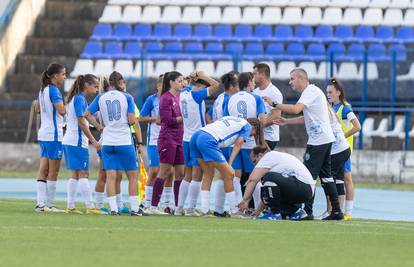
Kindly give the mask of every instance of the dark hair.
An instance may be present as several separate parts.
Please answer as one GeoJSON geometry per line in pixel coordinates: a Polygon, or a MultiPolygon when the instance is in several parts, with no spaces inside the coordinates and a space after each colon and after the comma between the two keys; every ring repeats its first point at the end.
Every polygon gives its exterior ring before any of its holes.
{"type": "Polygon", "coordinates": [[[327,85],[331,85],[338,91],[340,91],[340,95],[339,98],[340,102],[344,105],[346,104],[346,100],[345,93],[344,91],[342,82],[337,79],[333,77],[329,80],[329,84],[327,85]]]}
{"type": "Polygon", "coordinates": [[[265,146],[265,142],[264,137],[263,128],[260,122],[257,118],[251,117],[252,118],[247,118],[248,123],[253,127],[255,128],[256,132],[255,136],[254,136],[256,144],[256,145],[265,146]]]}
{"type": "Polygon", "coordinates": [[[42,89],[41,87],[42,92],[44,88],[48,86],[52,83],[51,80],[53,76],[54,75],[60,73],[63,68],[64,70],[64,66],[57,63],[52,63],[50,64],[49,64],[46,70],[42,72],[41,83],[42,89]]]}
{"type": "Polygon", "coordinates": [[[257,69],[257,72],[262,73],[268,78],[270,78],[270,68],[268,64],[264,63],[259,63],[255,65],[254,65],[253,69],[257,69]]]}
{"type": "Polygon", "coordinates": [[[109,85],[113,87],[119,91],[123,91],[123,87],[122,89],[119,85],[119,82],[122,80],[124,80],[123,76],[118,72],[117,71],[113,71],[110,75],[109,78],[109,85]]]}
{"type": "Polygon", "coordinates": [[[267,147],[259,145],[253,148],[251,153],[255,156],[256,156],[261,153],[266,153],[268,149],[267,148],[267,147]]]}
{"type": "Polygon", "coordinates": [[[160,74],[157,81],[157,94],[159,97],[162,93],[162,89],[163,83],[164,74],[160,74]],[[161,85],[160,89],[158,89],[158,85],[161,85]]]}
{"type": "Polygon", "coordinates": [[[195,85],[197,84],[207,87],[211,86],[210,85],[208,82],[202,79],[198,79],[200,78],[194,80],[192,79],[190,80],[190,84],[195,85]]]}
{"type": "Polygon", "coordinates": [[[105,92],[107,92],[110,86],[108,80],[105,76],[101,76],[100,79],[100,93],[105,92]]]}
{"type": "Polygon", "coordinates": [[[239,86],[240,90],[241,90],[247,87],[250,81],[253,80],[253,76],[252,72],[243,72],[239,74],[238,79],[239,86]]]}
{"type": "Polygon", "coordinates": [[[174,81],[180,76],[182,76],[182,74],[176,71],[172,71],[170,72],[166,72],[164,75],[163,80],[163,84],[161,94],[162,95],[166,92],[170,90],[171,88],[170,81],[174,81]]]}
{"type": "Polygon", "coordinates": [[[89,84],[90,85],[94,83],[98,78],[94,75],[90,74],[85,74],[87,75],[81,75],[77,76],[77,77],[68,94],[67,101],[69,103],[75,95],[83,91],[85,84],[89,84]]]}
{"type": "Polygon", "coordinates": [[[238,72],[232,71],[231,71],[221,76],[221,78],[220,79],[224,86],[224,90],[226,91],[229,90],[230,86],[236,87],[237,85],[238,87],[238,72]]]}

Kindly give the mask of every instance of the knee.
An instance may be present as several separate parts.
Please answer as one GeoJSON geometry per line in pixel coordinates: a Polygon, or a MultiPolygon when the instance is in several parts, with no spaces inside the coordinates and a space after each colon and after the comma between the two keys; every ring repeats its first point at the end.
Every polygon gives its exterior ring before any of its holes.
{"type": "Polygon", "coordinates": [[[340,180],[337,180],[336,183],[336,188],[339,196],[340,195],[345,195],[345,192],[344,181],[340,180]]]}

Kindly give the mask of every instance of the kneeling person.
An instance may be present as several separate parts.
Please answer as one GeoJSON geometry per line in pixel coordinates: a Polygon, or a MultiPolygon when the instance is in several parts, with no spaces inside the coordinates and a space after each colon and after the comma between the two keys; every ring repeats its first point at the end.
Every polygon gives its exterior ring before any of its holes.
{"type": "Polygon", "coordinates": [[[258,182],[261,181],[262,185],[261,192],[261,198],[262,202],[259,206],[259,209],[254,213],[259,214],[267,206],[271,211],[257,219],[264,219],[275,220],[282,219],[282,213],[287,215],[292,218],[300,217],[301,210],[298,210],[298,205],[312,199],[315,189],[315,181],[305,165],[295,157],[287,153],[272,151],[266,153],[267,149],[265,147],[257,146],[252,150],[251,155],[253,161],[256,165],[247,182],[246,189],[242,201],[239,205],[240,210],[244,210],[247,208],[253,192],[258,182]]]}

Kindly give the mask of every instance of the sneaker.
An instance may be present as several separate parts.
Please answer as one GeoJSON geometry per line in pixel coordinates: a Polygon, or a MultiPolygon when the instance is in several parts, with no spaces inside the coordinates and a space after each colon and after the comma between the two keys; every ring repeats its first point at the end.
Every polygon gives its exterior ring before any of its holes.
{"type": "Polygon", "coordinates": [[[323,220],[343,220],[344,218],[344,216],[342,212],[338,211],[337,212],[333,212],[328,216],[322,219],[323,220]]]}
{"type": "Polygon", "coordinates": [[[119,208],[118,207],[119,213],[123,214],[127,214],[131,213],[130,209],[126,206],[124,205],[123,207],[119,208]]]}
{"type": "Polygon", "coordinates": [[[130,215],[133,216],[150,216],[144,212],[140,207],[138,210],[139,211],[131,211],[130,215]]]}
{"type": "Polygon", "coordinates": [[[65,212],[67,213],[78,214],[83,214],[83,212],[75,208],[67,208],[65,212]]]}
{"type": "Polygon", "coordinates": [[[324,218],[328,217],[329,216],[329,212],[327,211],[324,212],[324,213],[317,217],[317,219],[324,220],[324,218]]]}
{"type": "Polygon", "coordinates": [[[206,212],[208,213],[204,213],[200,211],[201,212],[201,216],[203,217],[210,218],[214,218],[217,217],[213,215],[215,214],[211,211],[206,212]]]}
{"type": "Polygon", "coordinates": [[[108,208],[102,207],[104,208],[100,208],[99,210],[108,214],[110,214],[110,210],[108,208]]]}
{"type": "Polygon", "coordinates": [[[164,213],[168,214],[169,215],[174,215],[174,209],[170,208],[171,207],[167,207],[165,208],[164,209],[164,213]]]}
{"type": "Polygon", "coordinates": [[[294,213],[289,216],[289,219],[292,220],[296,221],[307,220],[313,220],[314,218],[314,216],[313,215],[309,215],[301,208],[294,213]]]}
{"type": "Polygon", "coordinates": [[[121,214],[120,213],[115,211],[111,211],[110,215],[113,216],[120,216],[121,214]]]}
{"type": "Polygon", "coordinates": [[[177,216],[183,216],[185,213],[183,208],[177,208],[176,210],[175,208],[174,215],[177,216]]]}
{"type": "Polygon", "coordinates": [[[343,215],[343,219],[344,221],[348,221],[351,220],[351,215],[349,213],[345,212],[343,215]]]}
{"type": "Polygon", "coordinates": [[[34,210],[36,212],[41,213],[45,211],[45,206],[39,206],[37,205],[34,210]]]}
{"type": "Polygon", "coordinates": [[[220,213],[215,211],[213,214],[215,217],[224,218],[229,218],[230,216],[230,214],[229,213],[225,211],[222,213],[220,213]]]}
{"type": "Polygon", "coordinates": [[[185,210],[185,216],[187,216],[191,217],[191,216],[195,217],[199,217],[204,216],[204,213],[200,210],[192,208],[189,208],[185,210]]]}
{"type": "Polygon", "coordinates": [[[251,217],[242,212],[239,211],[235,213],[230,213],[230,218],[239,219],[251,219],[251,217]]]}
{"type": "Polygon", "coordinates": [[[148,208],[144,210],[145,213],[151,215],[163,215],[161,216],[169,215],[163,211],[162,210],[157,208],[151,207],[152,208],[148,208]]]}
{"type": "Polygon", "coordinates": [[[259,217],[254,218],[254,220],[282,220],[282,217],[280,213],[274,214],[276,213],[268,213],[264,214],[261,216],[257,216],[259,217]]]}
{"type": "Polygon", "coordinates": [[[86,212],[86,214],[103,215],[107,215],[108,213],[96,208],[90,208],[92,209],[87,209],[86,212]]]}
{"type": "Polygon", "coordinates": [[[45,212],[61,213],[65,213],[67,211],[59,209],[54,206],[50,207],[45,206],[44,209],[45,212]]]}

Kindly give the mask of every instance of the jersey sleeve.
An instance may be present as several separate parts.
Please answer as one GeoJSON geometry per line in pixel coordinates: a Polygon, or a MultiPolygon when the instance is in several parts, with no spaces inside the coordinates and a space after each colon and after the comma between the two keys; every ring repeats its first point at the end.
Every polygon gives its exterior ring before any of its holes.
{"type": "Polygon", "coordinates": [[[139,118],[140,116],[140,112],[136,104],[134,102],[134,111],[136,118],[139,118]]]}
{"type": "Polygon", "coordinates": [[[311,90],[305,90],[302,94],[300,98],[297,103],[301,103],[307,107],[309,108],[315,100],[316,99],[318,95],[311,92],[311,90]]]}
{"type": "Polygon", "coordinates": [[[62,95],[58,89],[59,88],[57,88],[53,86],[49,86],[49,94],[51,102],[54,104],[58,103],[63,102],[63,98],[62,95]]]}
{"type": "Polygon", "coordinates": [[[84,97],[77,95],[75,95],[74,98],[74,105],[75,113],[77,117],[83,117],[84,115],[84,113],[87,108],[87,103],[84,97]]]}
{"type": "Polygon", "coordinates": [[[353,111],[351,105],[344,105],[343,109],[342,110],[342,119],[347,119],[347,115],[351,112],[353,113],[353,111]]]}
{"type": "Polygon", "coordinates": [[[256,102],[256,110],[257,116],[261,113],[265,113],[266,111],[263,99],[259,96],[258,95],[254,95],[256,102]]]}
{"type": "Polygon", "coordinates": [[[250,124],[249,123],[245,123],[247,124],[240,130],[240,132],[239,136],[243,137],[245,139],[243,140],[247,140],[249,137],[251,133],[252,128],[250,124]]]}
{"type": "Polygon", "coordinates": [[[147,97],[146,101],[145,101],[141,111],[141,116],[149,116],[151,115],[151,111],[153,108],[153,98],[152,96],[148,98],[147,97]]]}
{"type": "Polygon", "coordinates": [[[135,114],[135,104],[133,99],[131,95],[127,94],[126,93],[127,103],[127,111],[130,115],[130,113],[135,114]]]}
{"type": "Polygon", "coordinates": [[[205,88],[197,91],[191,91],[192,96],[196,102],[197,103],[199,104],[208,97],[208,90],[209,89],[205,88]]]}
{"type": "Polygon", "coordinates": [[[99,112],[99,100],[101,95],[97,95],[99,96],[96,96],[94,100],[92,102],[87,109],[89,113],[93,114],[97,112],[98,110],[99,112]]]}

